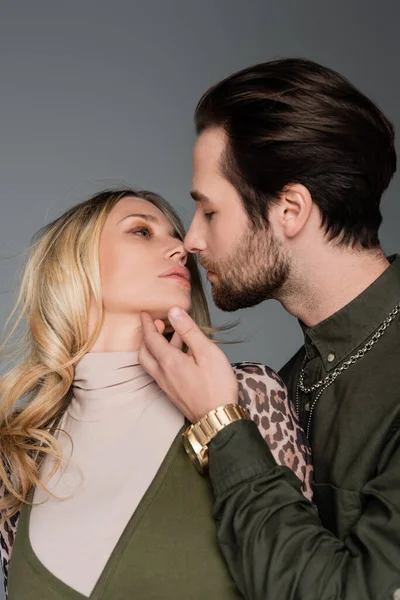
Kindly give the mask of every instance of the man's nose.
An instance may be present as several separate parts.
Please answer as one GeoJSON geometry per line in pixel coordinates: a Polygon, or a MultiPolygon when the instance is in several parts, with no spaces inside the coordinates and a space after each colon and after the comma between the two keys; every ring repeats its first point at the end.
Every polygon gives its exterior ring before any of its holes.
{"type": "Polygon", "coordinates": [[[195,221],[193,221],[185,237],[184,242],[184,247],[186,251],[195,254],[203,251],[206,249],[206,245],[204,237],[201,232],[200,228],[196,225],[195,221]]]}

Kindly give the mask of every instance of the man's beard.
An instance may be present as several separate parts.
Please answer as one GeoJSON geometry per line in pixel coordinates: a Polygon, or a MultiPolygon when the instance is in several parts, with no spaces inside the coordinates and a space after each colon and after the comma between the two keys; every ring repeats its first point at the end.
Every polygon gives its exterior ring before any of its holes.
{"type": "Polygon", "coordinates": [[[218,278],[212,285],[212,294],[214,302],[221,310],[230,312],[257,305],[267,299],[276,299],[282,287],[288,279],[290,271],[290,263],[282,245],[273,235],[267,224],[265,228],[251,227],[232,251],[227,259],[217,262],[199,255],[200,264],[206,269],[216,274],[218,278]]]}

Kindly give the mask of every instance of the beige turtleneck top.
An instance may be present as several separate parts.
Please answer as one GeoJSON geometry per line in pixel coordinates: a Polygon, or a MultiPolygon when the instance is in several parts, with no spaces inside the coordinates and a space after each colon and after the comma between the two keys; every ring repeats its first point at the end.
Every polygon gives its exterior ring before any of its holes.
{"type": "Polygon", "coordinates": [[[38,558],[48,570],[65,583],[86,596],[90,595],[118,540],[160,466],[175,437],[184,423],[184,417],[140,366],[136,353],[88,353],[76,366],[72,400],[63,418],[62,427],[65,433],[60,432],[58,437],[65,457],[63,467],[49,480],[52,464],[52,458],[45,459],[40,478],[58,498],[49,497],[39,489],[35,490],[34,503],[42,503],[32,509],[29,528],[31,545],[38,558]]]}

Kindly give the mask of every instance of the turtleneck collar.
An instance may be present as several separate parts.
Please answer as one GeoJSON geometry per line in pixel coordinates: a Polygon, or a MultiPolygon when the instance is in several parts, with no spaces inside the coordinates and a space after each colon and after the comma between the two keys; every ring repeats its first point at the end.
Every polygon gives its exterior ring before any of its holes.
{"type": "Polygon", "coordinates": [[[141,406],[150,396],[154,395],[154,387],[158,388],[155,382],[143,369],[139,363],[138,352],[103,352],[101,353],[88,353],[76,364],[74,380],[72,385],[73,397],[68,409],[69,414],[77,420],[85,421],[98,420],[110,415],[110,411],[128,405],[141,406]],[[150,386],[151,390],[149,395],[145,389],[150,386]]]}

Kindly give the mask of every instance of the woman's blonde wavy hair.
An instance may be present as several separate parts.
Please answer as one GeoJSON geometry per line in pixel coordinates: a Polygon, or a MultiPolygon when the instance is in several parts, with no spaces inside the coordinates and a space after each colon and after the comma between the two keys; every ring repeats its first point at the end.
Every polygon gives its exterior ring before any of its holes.
{"type": "MultiPolygon", "coordinates": [[[[33,241],[22,276],[17,302],[7,322],[6,327],[13,323],[2,347],[13,338],[22,323],[26,323],[23,335],[17,335],[19,347],[18,362],[0,379],[0,477],[6,493],[0,499],[0,514],[5,520],[19,511],[22,504],[28,502],[33,485],[48,491],[39,480],[40,464],[47,453],[54,457],[54,472],[60,467],[62,456],[55,434],[59,421],[70,400],[75,365],[90,349],[97,337],[101,326],[103,313],[98,250],[100,235],[107,216],[118,201],[127,196],[145,199],[163,212],[171,222],[182,239],[185,233],[181,220],[165,200],[152,192],[123,189],[102,192],[75,206],[39,231],[33,241]],[[96,301],[99,317],[97,326],[90,336],[88,330],[88,312],[91,297],[96,301]]],[[[191,314],[196,323],[211,337],[210,316],[197,265],[193,256],[189,255],[187,264],[192,279],[192,303],[191,314]]]]}

